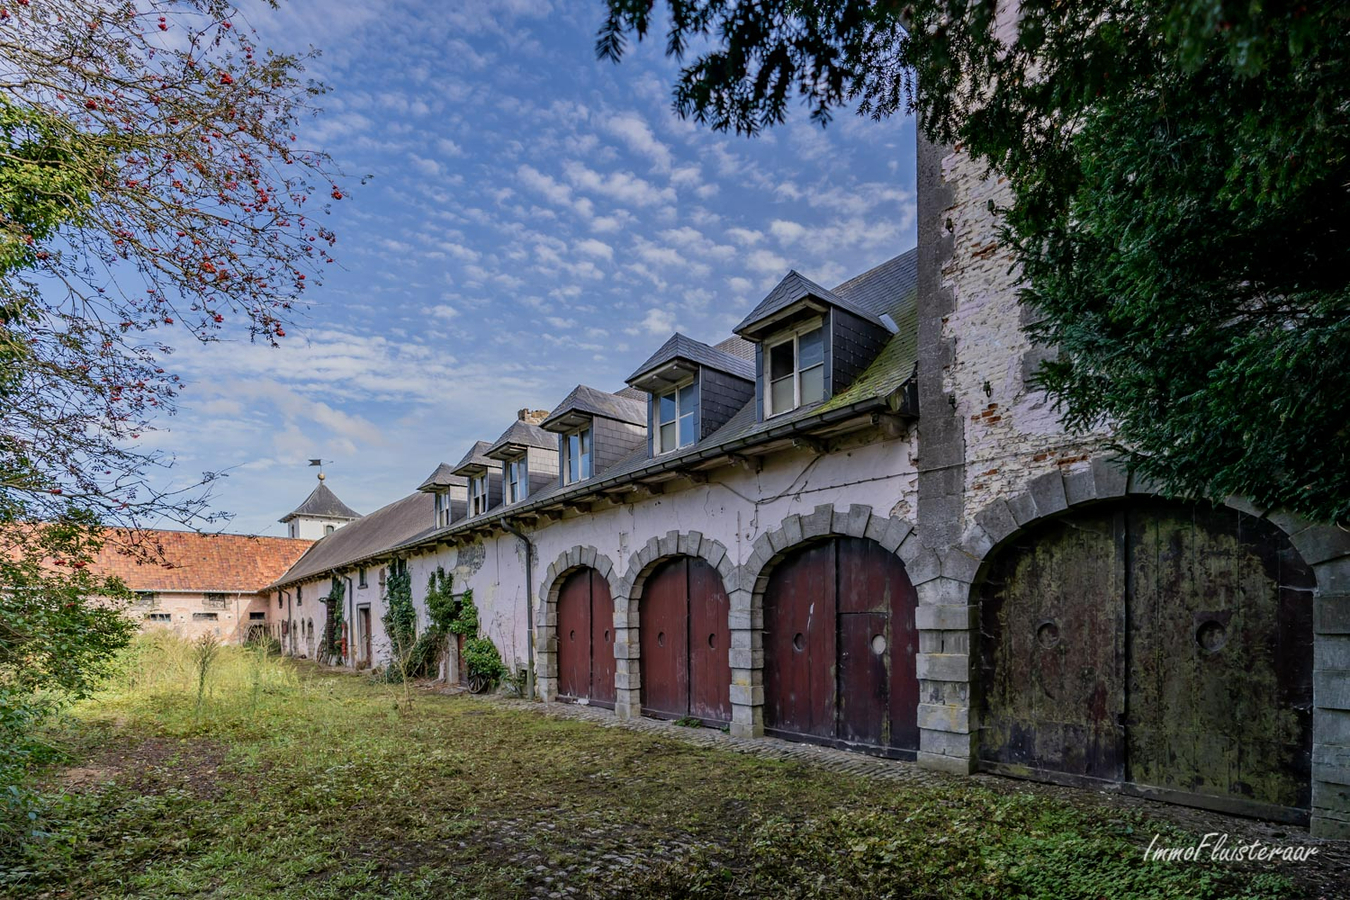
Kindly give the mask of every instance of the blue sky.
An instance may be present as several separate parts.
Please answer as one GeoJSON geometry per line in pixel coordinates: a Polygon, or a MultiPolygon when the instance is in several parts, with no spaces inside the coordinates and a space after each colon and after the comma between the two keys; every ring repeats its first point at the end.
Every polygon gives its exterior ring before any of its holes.
{"type": "Polygon", "coordinates": [[[363,514],[409,493],[441,460],[455,462],[475,439],[495,440],[521,407],[552,408],[578,381],[611,391],[675,329],[710,343],[719,340],[791,268],[830,286],[915,244],[914,125],[910,117],[877,123],[844,113],[824,131],[796,113],[789,124],[755,139],[716,134],[672,115],[668,93],[676,69],[659,40],[634,48],[620,67],[595,60],[593,46],[603,7],[597,2],[351,2],[347,0],[290,0],[279,13],[259,8],[248,18],[276,50],[322,49],[324,55],[308,72],[330,85],[322,116],[306,125],[301,140],[328,150],[348,176],[349,196],[334,207],[339,262],[278,350],[236,342],[180,349],[172,363],[188,382],[177,415],[162,422],[153,442],[177,456],[177,472],[229,471],[216,488],[216,504],[236,515],[228,530],[281,535],[275,520],[299,503],[315,483],[307,458],[330,459],[328,484],[363,514]]]}

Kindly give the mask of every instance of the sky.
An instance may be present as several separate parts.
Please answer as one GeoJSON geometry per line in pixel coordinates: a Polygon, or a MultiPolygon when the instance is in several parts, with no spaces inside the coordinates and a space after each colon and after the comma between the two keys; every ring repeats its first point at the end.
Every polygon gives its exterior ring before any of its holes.
{"type": "Polygon", "coordinates": [[[669,94],[677,69],[659,38],[632,47],[620,66],[594,58],[594,38],[604,13],[601,0],[465,0],[461,2],[290,0],[276,13],[257,3],[247,18],[274,50],[323,52],[306,73],[328,85],[321,114],[300,129],[301,142],[327,150],[348,177],[329,223],[338,233],[337,262],[277,349],[236,341],[179,348],[172,365],[187,383],[175,415],[161,420],[152,441],[175,458],[174,478],[221,471],[213,503],[234,516],[227,531],[284,535],[276,520],[299,504],[316,483],[308,459],[323,458],[328,485],[355,510],[366,514],[414,491],[440,461],[456,462],[475,440],[496,440],[521,408],[552,409],[578,383],[612,391],[675,330],[711,344],[721,339],[791,268],[829,287],[915,246],[914,122],[908,116],[878,123],[843,111],[823,130],[797,108],[787,124],[753,139],[719,134],[673,115],[669,94]]]}

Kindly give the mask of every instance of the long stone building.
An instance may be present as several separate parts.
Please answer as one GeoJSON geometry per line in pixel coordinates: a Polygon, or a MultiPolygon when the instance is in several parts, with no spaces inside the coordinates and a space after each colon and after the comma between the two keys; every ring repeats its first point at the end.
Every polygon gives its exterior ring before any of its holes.
{"type": "Polygon", "coordinates": [[[731,730],[850,747],[961,774],[978,770],[1097,787],[1302,824],[1320,835],[1350,837],[1350,534],[1233,498],[1222,504],[1167,499],[1110,460],[1106,434],[1068,434],[1029,378],[1047,351],[1031,344],[989,205],[1002,188],[962,153],[919,142],[919,247],[829,289],[793,271],[724,339],[708,344],[677,333],[612,393],[579,384],[548,412],[523,410],[400,500],[321,539],[271,589],[290,652],[314,654],[311,632],[341,584],[341,662],[359,668],[387,660],[382,583],[391,567],[407,568],[419,603],[433,571],[449,573],[455,590],[472,589],[482,628],[512,669],[533,663],[541,699],[611,706],[618,716],[693,717],[731,730]]]}

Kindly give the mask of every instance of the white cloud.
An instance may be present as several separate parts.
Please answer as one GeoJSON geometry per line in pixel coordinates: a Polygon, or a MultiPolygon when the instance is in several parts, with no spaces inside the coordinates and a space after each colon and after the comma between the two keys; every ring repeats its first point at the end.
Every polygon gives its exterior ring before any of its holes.
{"type": "Polygon", "coordinates": [[[570,160],[564,164],[564,173],[569,182],[578,189],[606,196],[618,202],[639,206],[651,206],[663,203],[672,203],[677,198],[672,188],[659,188],[647,181],[629,172],[618,171],[602,174],[591,169],[578,161],[570,160]]]}
{"type": "Polygon", "coordinates": [[[596,258],[608,260],[612,260],[613,256],[613,249],[610,245],[595,239],[586,239],[576,243],[576,249],[581,252],[596,258]]]}
{"type": "Polygon", "coordinates": [[[652,162],[655,170],[663,172],[671,171],[672,157],[670,149],[656,138],[644,119],[635,112],[626,112],[609,118],[604,124],[604,129],[620,139],[633,151],[649,158],[652,162]]]}

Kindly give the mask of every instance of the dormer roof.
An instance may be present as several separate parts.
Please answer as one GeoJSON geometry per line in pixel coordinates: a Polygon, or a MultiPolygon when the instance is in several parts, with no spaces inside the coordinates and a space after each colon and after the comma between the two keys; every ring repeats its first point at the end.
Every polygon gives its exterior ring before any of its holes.
{"type": "Polygon", "coordinates": [[[557,438],[537,425],[517,420],[482,454],[490,459],[501,460],[517,456],[532,447],[547,450],[557,451],[557,438]]]}
{"type": "Polygon", "coordinates": [[[455,474],[452,467],[448,463],[442,462],[430,476],[418,487],[419,491],[436,493],[450,487],[467,486],[467,480],[455,474]]]}
{"type": "Polygon", "coordinates": [[[303,502],[294,510],[278,521],[285,524],[295,518],[304,517],[324,518],[351,521],[361,518],[361,515],[342,502],[324,483],[320,482],[303,502]]]}
{"type": "Polygon", "coordinates": [[[750,381],[755,379],[754,365],[745,359],[715,348],[677,332],[626,380],[629,385],[650,392],[656,392],[675,385],[694,374],[698,367],[706,367],[750,381]]]}
{"type": "Polygon", "coordinates": [[[583,426],[592,418],[597,416],[631,424],[646,426],[646,411],[644,403],[640,400],[602,391],[583,385],[577,385],[540,425],[546,431],[562,433],[583,426]]]}
{"type": "MultiPolygon", "coordinates": [[[[824,288],[792,269],[767,296],[733,329],[734,333],[748,340],[757,341],[804,311],[825,312],[830,306],[843,309],[880,327],[887,327],[875,311],[844,294],[824,288]]],[[[865,280],[865,275],[851,281],[865,280]]]]}
{"type": "Polygon", "coordinates": [[[496,463],[485,455],[491,445],[484,441],[477,441],[465,455],[452,469],[452,475],[471,476],[481,474],[483,470],[496,467],[496,463]]]}

